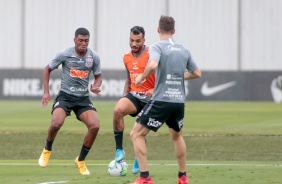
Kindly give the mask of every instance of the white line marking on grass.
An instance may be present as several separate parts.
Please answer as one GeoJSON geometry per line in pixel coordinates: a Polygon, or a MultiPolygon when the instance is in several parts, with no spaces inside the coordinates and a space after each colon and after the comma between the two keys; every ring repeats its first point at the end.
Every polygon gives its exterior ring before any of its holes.
{"type": "MultiPolygon", "coordinates": [[[[282,165],[276,164],[185,164],[188,166],[256,166],[260,167],[271,166],[282,166],[282,165]]],[[[163,164],[169,166],[169,165],[173,165],[174,166],[178,164],[163,164]]]]}
{"type": "Polygon", "coordinates": [[[54,182],[50,182],[38,183],[39,184],[52,184],[65,183],[69,181],[56,181],[54,182]]]}
{"type": "MultiPolygon", "coordinates": [[[[278,164],[237,164],[227,163],[225,164],[185,164],[188,166],[256,166],[260,167],[271,166],[277,166],[281,167],[282,165],[278,164]]],[[[34,166],[39,164],[22,163],[0,163],[0,165],[5,166],[34,166]]],[[[159,166],[163,165],[164,166],[177,166],[177,164],[149,164],[147,165],[154,166],[159,166]]],[[[75,164],[51,164],[49,165],[56,166],[71,166],[75,164]]],[[[108,164],[88,164],[86,165],[93,166],[108,166],[108,164]]],[[[134,165],[132,164],[127,164],[130,165],[134,165]]],[[[68,181],[64,181],[62,182],[66,182],[68,181]]]]}

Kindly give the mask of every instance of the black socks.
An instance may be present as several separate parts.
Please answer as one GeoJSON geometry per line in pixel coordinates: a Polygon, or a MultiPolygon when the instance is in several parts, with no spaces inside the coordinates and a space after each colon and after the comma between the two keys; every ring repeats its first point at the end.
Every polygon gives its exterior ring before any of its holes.
{"type": "Polygon", "coordinates": [[[144,171],[146,172],[140,172],[140,177],[145,178],[147,178],[149,175],[149,171],[144,171]]]}
{"type": "Polygon", "coordinates": [[[46,139],[46,143],[45,148],[46,150],[51,151],[52,149],[52,147],[53,141],[50,141],[46,139]]]}
{"type": "Polygon", "coordinates": [[[78,161],[82,161],[85,160],[85,159],[91,148],[92,147],[88,147],[84,145],[83,145],[81,149],[81,151],[78,158],[78,161]]]}
{"type": "Polygon", "coordinates": [[[123,131],[114,131],[114,135],[116,143],[116,149],[123,149],[122,145],[123,143],[123,131]]]}
{"type": "Polygon", "coordinates": [[[178,175],[179,178],[183,176],[184,174],[186,177],[186,172],[180,172],[179,170],[178,175]]]}

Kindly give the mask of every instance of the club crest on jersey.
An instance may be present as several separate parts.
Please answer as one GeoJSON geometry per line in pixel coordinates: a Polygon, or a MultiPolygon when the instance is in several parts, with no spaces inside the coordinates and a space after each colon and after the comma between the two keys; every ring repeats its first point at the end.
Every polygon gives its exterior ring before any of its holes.
{"type": "Polygon", "coordinates": [[[87,58],[85,64],[85,66],[89,68],[92,67],[93,63],[93,59],[91,58],[87,58]]]}

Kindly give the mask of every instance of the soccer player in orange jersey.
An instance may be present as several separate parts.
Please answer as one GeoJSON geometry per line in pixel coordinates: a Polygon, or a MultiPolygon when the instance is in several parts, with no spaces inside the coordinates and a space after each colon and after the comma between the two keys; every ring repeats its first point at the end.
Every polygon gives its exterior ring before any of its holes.
{"type": "MultiPolygon", "coordinates": [[[[118,162],[124,160],[125,154],[123,147],[124,116],[129,115],[133,117],[137,116],[138,114],[143,108],[147,103],[152,96],[154,87],[155,79],[155,75],[151,74],[147,79],[143,81],[142,85],[138,86],[135,85],[135,78],[144,71],[146,65],[147,65],[149,57],[148,51],[148,47],[144,46],[145,40],[145,32],[143,27],[139,26],[133,26],[130,31],[130,36],[129,43],[131,48],[130,52],[124,55],[123,60],[127,74],[127,78],[126,78],[123,96],[117,103],[114,109],[113,122],[113,127],[116,145],[116,149],[115,160],[118,162]]],[[[139,173],[139,166],[136,158],[133,165],[132,172],[134,174],[139,173]]]]}

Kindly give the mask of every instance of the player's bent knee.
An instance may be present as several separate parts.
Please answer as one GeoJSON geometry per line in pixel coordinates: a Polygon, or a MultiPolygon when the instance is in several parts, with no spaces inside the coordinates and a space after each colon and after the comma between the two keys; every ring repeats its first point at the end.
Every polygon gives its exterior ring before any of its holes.
{"type": "Polygon", "coordinates": [[[62,127],[63,123],[55,121],[52,121],[51,126],[52,129],[54,130],[58,130],[62,127]]]}
{"type": "Polygon", "coordinates": [[[126,115],[127,115],[126,110],[125,109],[118,106],[116,106],[113,111],[114,117],[118,118],[123,117],[126,115]]]}
{"type": "Polygon", "coordinates": [[[93,133],[97,133],[99,131],[100,127],[99,123],[95,123],[97,124],[93,124],[92,126],[88,127],[89,131],[93,133]]]}

